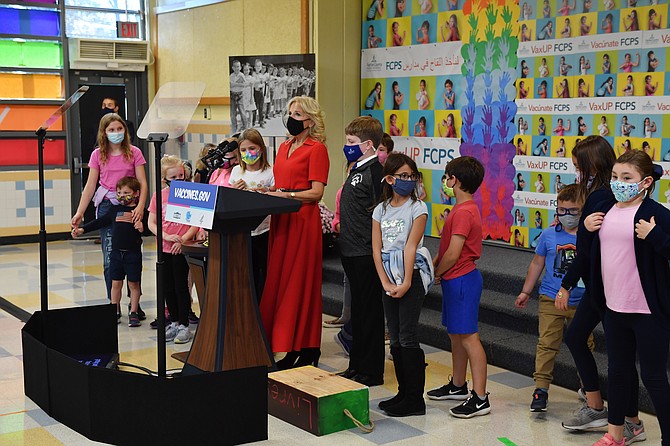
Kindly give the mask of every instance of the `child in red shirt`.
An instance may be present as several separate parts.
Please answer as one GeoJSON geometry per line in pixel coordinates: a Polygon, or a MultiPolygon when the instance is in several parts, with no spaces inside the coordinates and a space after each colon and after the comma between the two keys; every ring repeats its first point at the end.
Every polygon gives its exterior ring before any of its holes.
{"type": "Polygon", "coordinates": [[[478,334],[478,312],[483,283],[481,274],[476,268],[475,261],[480,258],[482,247],[482,228],[480,211],[472,196],[482,183],[484,176],[484,166],[476,159],[467,155],[450,161],[445,168],[446,178],[443,182],[443,189],[446,195],[456,198],[456,203],[448,217],[443,229],[438,256],[434,260],[436,278],[440,278],[443,294],[442,324],[446,327],[452,346],[453,378],[449,383],[439,388],[426,392],[429,398],[435,400],[465,400],[461,404],[449,410],[452,416],[463,418],[485,415],[490,412],[490,403],[486,390],[487,368],[487,359],[478,334]],[[465,375],[469,361],[473,378],[473,389],[469,395],[465,375]]]}

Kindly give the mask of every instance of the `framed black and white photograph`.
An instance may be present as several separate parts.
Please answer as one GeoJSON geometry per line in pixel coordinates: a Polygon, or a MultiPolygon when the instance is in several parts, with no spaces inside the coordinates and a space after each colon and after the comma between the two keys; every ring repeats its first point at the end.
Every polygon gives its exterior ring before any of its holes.
{"type": "Polygon", "coordinates": [[[257,128],[263,136],[282,136],[287,135],[283,120],[288,102],[292,97],[304,95],[315,98],[315,54],[297,54],[295,55],[236,56],[229,57],[230,71],[230,101],[231,133],[236,133],[248,128],[257,128]]]}

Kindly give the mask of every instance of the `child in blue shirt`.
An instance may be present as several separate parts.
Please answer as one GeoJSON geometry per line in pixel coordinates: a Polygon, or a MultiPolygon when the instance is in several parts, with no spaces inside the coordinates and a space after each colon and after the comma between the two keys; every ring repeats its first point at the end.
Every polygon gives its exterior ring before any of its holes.
{"type": "MultiPolygon", "coordinates": [[[[571,323],[584,291],[583,286],[572,289],[567,303],[565,297],[555,301],[563,277],[576,255],[576,235],[582,208],[577,185],[568,185],[559,192],[557,199],[558,204],[557,213],[560,224],[548,228],[543,231],[537,244],[536,253],[529,267],[523,289],[515,301],[515,307],[524,309],[542,271],[546,270],[539,289],[539,336],[536,353],[536,363],[534,375],[536,386],[530,408],[531,412],[546,412],[548,402],[548,390],[553,378],[554,361],[562,343],[564,328],[571,323]]],[[[589,340],[589,348],[593,351],[593,336],[589,340]]]]}

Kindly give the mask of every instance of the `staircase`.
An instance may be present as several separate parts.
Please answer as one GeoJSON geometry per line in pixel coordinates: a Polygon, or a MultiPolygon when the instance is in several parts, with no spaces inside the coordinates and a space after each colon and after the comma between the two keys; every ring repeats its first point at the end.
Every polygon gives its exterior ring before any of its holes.
{"type": "MultiPolygon", "coordinates": [[[[483,277],[483,291],[480,304],[479,321],[480,336],[489,364],[532,377],[535,364],[535,354],[538,337],[538,298],[537,287],[524,310],[515,308],[514,302],[522,288],[528,267],[533,257],[533,252],[485,243],[483,247],[482,257],[477,263],[483,277]]],[[[419,325],[420,342],[445,350],[451,350],[451,344],[445,328],[441,324],[441,286],[433,286],[425,299],[419,325]]],[[[324,250],[323,269],[323,312],[338,317],[341,311],[343,290],[343,271],[336,245],[333,249],[324,250]]],[[[555,362],[553,384],[576,390],[580,387],[576,368],[567,346],[563,344],[555,362]]],[[[594,355],[599,371],[601,388],[606,398],[607,386],[607,359],[603,329],[600,324],[594,332],[596,350],[594,355]]],[[[645,388],[640,382],[640,410],[654,414],[653,406],[645,388]]],[[[434,254],[438,251],[439,239],[426,237],[423,244],[434,254]]]]}

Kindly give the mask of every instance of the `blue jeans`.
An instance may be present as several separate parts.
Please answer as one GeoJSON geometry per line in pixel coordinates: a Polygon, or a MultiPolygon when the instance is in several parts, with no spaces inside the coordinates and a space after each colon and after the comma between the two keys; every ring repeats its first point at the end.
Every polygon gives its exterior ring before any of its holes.
{"type": "MultiPolygon", "coordinates": [[[[112,224],[100,229],[101,247],[103,256],[104,276],[107,293],[107,297],[111,302],[111,293],[112,281],[109,268],[112,248],[112,224]]],[[[105,199],[99,205],[96,210],[96,218],[99,218],[105,215],[113,206],[109,200],[105,199]]]]}

